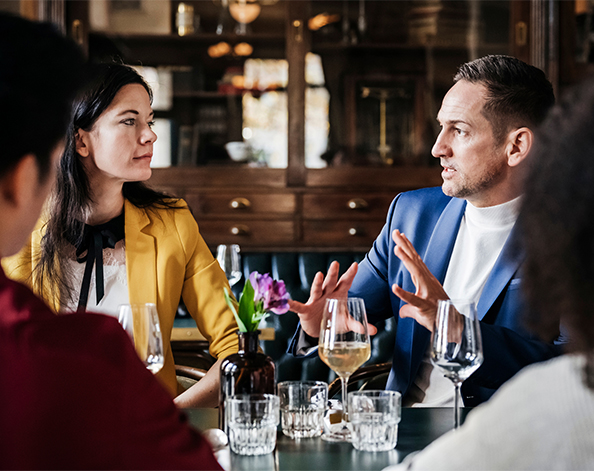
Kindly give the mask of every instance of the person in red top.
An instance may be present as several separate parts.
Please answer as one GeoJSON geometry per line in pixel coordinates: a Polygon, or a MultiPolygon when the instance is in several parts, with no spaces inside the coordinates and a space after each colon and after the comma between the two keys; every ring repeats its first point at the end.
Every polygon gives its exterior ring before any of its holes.
{"type": "MultiPolygon", "coordinates": [[[[57,316],[25,286],[8,279],[0,267],[0,469],[188,469],[221,470],[208,443],[186,423],[185,416],[174,405],[169,395],[140,361],[126,334],[114,318],[96,314],[84,314],[57,316]]],[[[33,228],[54,182],[55,172],[61,153],[73,96],[82,81],[83,58],[75,44],[57,33],[50,25],[35,23],[0,13],[0,258],[12,255],[20,249],[33,228]]]]}

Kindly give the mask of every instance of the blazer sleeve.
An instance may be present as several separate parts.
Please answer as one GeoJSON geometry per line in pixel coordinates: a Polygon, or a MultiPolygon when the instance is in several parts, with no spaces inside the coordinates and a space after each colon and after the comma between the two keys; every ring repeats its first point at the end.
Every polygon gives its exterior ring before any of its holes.
{"type": "Polygon", "coordinates": [[[7,257],[2,258],[1,263],[7,277],[13,280],[28,286],[35,294],[43,299],[55,312],[59,312],[59,296],[55,291],[57,285],[50,285],[50,283],[45,283],[42,288],[39,284],[35,282],[34,269],[40,258],[41,254],[41,240],[45,231],[46,220],[43,216],[37,223],[26,243],[17,254],[7,257]]]}
{"type": "Polygon", "coordinates": [[[176,225],[185,254],[186,260],[186,266],[182,294],[184,302],[190,313],[195,320],[199,329],[209,343],[210,354],[218,358],[223,358],[237,351],[237,324],[231,311],[226,304],[224,296],[224,288],[231,290],[225,275],[200,234],[196,221],[187,209],[178,209],[176,213],[176,225]]]}
{"type": "Polygon", "coordinates": [[[519,333],[509,328],[497,325],[493,325],[482,322],[480,323],[484,360],[480,368],[469,378],[470,382],[478,386],[494,389],[498,388],[512,377],[519,371],[530,364],[550,359],[562,353],[562,345],[553,343],[546,343],[539,339],[519,333]]]}
{"type": "Polygon", "coordinates": [[[360,264],[356,275],[349,292],[349,297],[359,297],[364,299],[368,320],[372,324],[376,322],[393,316],[392,304],[390,296],[391,290],[389,279],[389,268],[390,252],[394,245],[391,236],[395,216],[400,198],[400,194],[392,202],[388,212],[386,222],[371,249],[360,264]]]}

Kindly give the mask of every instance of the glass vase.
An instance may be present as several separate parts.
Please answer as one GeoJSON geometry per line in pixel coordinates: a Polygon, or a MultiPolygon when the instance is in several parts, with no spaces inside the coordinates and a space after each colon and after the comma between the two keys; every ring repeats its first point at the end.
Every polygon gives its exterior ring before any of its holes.
{"type": "Polygon", "coordinates": [[[260,330],[249,332],[237,331],[238,339],[238,353],[230,355],[223,360],[220,370],[219,417],[219,427],[227,433],[225,421],[225,397],[240,394],[275,394],[275,366],[273,360],[267,355],[258,351],[260,330]]]}

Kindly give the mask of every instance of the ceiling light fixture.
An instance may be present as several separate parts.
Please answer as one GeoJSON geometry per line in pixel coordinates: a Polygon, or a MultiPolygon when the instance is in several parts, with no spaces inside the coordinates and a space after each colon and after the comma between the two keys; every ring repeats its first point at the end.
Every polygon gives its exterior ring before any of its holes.
{"type": "Polygon", "coordinates": [[[232,0],[229,4],[229,11],[231,15],[238,23],[235,33],[239,35],[245,35],[247,32],[247,25],[255,20],[260,15],[261,7],[257,0],[232,0]]]}

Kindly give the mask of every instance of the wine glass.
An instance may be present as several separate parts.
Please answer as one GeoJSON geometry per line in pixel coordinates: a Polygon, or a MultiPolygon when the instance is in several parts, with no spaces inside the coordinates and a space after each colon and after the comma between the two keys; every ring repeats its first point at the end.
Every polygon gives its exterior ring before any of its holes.
{"type": "Polygon", "coordinates": [[[454,411],[454,428],[458,428],[460,424],[460,390],[462,382],[481,366],[483,361],[482,338],[474,301],[466,300],[439,300],[438,304],[436,320],[431,342],[431,362],[442,371],[446,377],[454,383],[455,388],[454,411]]]}
{"type": "Polygon", "coordinates": [[[239,245],[235,244],[226,245],[222,244],[217,246],[217,260],[219,263],[228,280],[231,287],[235,285],[242,278],[241,265],[241,257],[239,245]]]}
{"type": "Polygon", "coordinates": [[[327,299],[323,313],[319,341],[319,357],[341,378],[343,412],[340,427],[328,434],[321,435],[323,439],[329,441],[350,441],[350,431],[347,424],[348,419],[347,410],[347,386],[349,377],[364,363],[370,358],[371,349],[365,307],[363,299],[357,298],[327,299]]]}
{"type": "Polygon", "coordinates": [[[140,358],[148,369],[153,373],[157,373],[163,366],[164,362],[163,346],[162,337],[159,320],[155,304],[149,303],[140,303],[138,304],[125,304],[119,306],[119,312],[118,321],[130,337],[140,358]]]}

